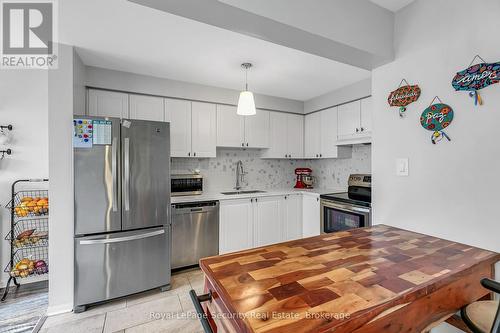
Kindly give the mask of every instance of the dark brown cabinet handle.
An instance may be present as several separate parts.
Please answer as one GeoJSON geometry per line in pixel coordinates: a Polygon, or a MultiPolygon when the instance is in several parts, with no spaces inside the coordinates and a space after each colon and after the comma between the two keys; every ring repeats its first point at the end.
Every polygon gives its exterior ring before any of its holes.
{"type": "Polygon", "coordinates": [[[196,153],[194,151],[193,156],[196,156],[196,153]]]}
{"type": "Polygon", "coordinates": [[[319,157],[322,157],[322,154],[319,154],[319,157]]]}
{"type": "Polygon", "coordinates": [[[359,128],[356,128],[356,132],[359,132],[359,128]]]}
{"type": "Polygon", "coordinates": [[[247,142],[246,144],[247,148],[249,145],[247,142]]]}
{"type": "Polygon", "coordinates": [[[240,144],[243,146],[241,147],[244,147],[244,143],[240,144]]]}
{"type": "Polygon", "coordinates": [[[188,156],[190,156],[190,152],[188,152],[188,156]]]}
{"type": "Polygon", "coordinates": [[[363,133],[364,129],[362,126],[360,129],[363,133]]]}

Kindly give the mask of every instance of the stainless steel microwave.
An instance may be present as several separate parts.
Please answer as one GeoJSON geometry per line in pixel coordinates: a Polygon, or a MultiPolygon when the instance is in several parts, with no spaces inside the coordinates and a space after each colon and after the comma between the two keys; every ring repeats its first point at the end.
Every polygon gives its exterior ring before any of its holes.
{"type": "Polygon", "coordinates": [[[171,196],[197,195],[201,195],[203,191],[203,176],[199,174],[172,174],[171,177],[171,196]]]}

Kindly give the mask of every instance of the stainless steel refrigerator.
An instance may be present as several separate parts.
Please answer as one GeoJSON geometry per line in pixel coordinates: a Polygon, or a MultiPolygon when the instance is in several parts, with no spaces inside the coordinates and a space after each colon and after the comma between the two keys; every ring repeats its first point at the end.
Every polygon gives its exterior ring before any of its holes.
{"type": "Polygon", "coordinates": [[[73,140],[74,154],[75,258],[74,299],[74,312],[84,311],[87,305],[112,299],[159,287],[169,289],[171,274],[170,167],[170,144],[169,123],[160,122],[80,116],[75,116],[73,140]]]}

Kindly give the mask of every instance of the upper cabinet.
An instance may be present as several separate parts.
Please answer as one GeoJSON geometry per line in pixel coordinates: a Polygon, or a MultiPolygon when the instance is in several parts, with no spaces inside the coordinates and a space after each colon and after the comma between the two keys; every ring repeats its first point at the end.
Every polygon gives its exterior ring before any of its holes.
{"type": "Polygon", "coordinates": [[[165,99],[165,118],[170,121],[171,143],[171,157],[216,157],[216,109],[215,104],[194,102],[183,100],[165,99]]]}
{"type": "Polygon", "coordinates": [[[279,112],[270,112],[269,149],[262,156],[266,158],[303,158],[304,152],[304,116],[279,112]]]}
{"type": "Polygon", "coordinates": [[[371,142],[371,135],[372,125],[371,121],[372,117],[372,98],[370,97],[364,99],[345,104],[338,107],[338,138],[339,144],[367,143],[371,142]]]}
{"type": "Polygon", "coordinates": [[[224,147],[243,147],[245,140],[245,121],[244,117],[237,114],[236,112],[237,108],[234,106],[221,105],[217,105],[217,146],[224,147]]]}
{"type": "Polygon", "coordinates": [[[337,107],[333,107],[328,109],[310,114],[305,116],[305,135],[304,139],[305,143],[305,158],[346,158],[351,156],[351,149],[347,147],[337,147],[337,121],[338,123],[337,107]]]}
{"type": "Polygon", "coordinates": [[[170,121],[171,157],[191,157],[191,101],[169,99],[165,99],[165,111],[166,119],[170,121]]]}
{"type": "Polygon", "coordinates": [[[321,142],[321,131],[320,133],[321,125],[321,118],[319,112],[314,112],[316,113],[309,114],[305,116],[305,126],[304,130],[305,134],[304,137],[305,145],[305,149],[304,158],[320,158],[321,142]]]}
{"type": "Polygon", "coordinates": [[[87,114],[90,116],[123,118],[129,118],[129,94],[102,90],[89,89],[87,97],[87,114]]]}
{"type": "Polygon", "coordinates": [[[192,119],[191,126],[192,148],[191,147],[193,157],[216,157],[216,138],[217,134],[216,127],[216,105],[208,103],[192,102],[192,119]]]}
{"type": "Polygon", "coordinates": [[[226,147],[265,148],[269,147],[269,111],[263,110],[257,110],[257,114],[252,116],[243,116],[237,115],[235,106],[217,105],[217,146],[226,147]]]}
{"type": "Polygon", "coordinates": [[[132,119],[148,120],[153,121],[165,121],[164,102],[164,98],[158,97],[141,95],[137,95],[131,94],[129,97],[129,109],[130,113],[129,117],[132,119]]]}
{"type": "Polygon", "coordinates": [[[255,148],[269,148],[269,132],[270,112],[265,110],[257,110],[256,115],[250,116],[243,116],[245,119],[245,146],[255,148]]]}

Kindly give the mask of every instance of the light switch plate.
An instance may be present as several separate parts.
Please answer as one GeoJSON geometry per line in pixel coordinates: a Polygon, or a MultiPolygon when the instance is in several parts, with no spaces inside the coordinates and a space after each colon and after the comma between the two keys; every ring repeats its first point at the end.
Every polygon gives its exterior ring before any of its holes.
{"type": "Polygon", "coordinates": [[[399,176],[408,176],[409,174],[409,159],[407,158],[397,158],[396,163],[396,175],[399,176]]]}

